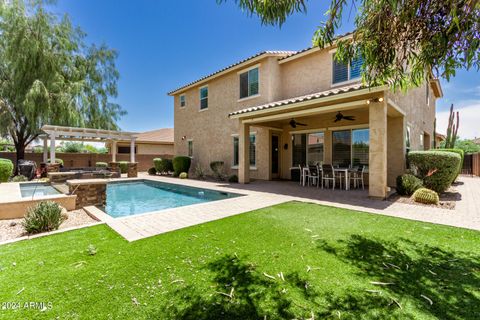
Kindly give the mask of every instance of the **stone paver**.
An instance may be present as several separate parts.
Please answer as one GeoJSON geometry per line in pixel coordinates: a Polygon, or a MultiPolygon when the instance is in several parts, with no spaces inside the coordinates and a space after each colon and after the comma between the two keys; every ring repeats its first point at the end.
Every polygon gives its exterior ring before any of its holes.
{"type": "Polygon", "coordinates": [[[132,241],[191,226],[290,201],[301,201],[403,218],[480,230],[480,178],[460,177],[460,185],[456,188],[462,195],[456,206],[456,210],[450,210],[406,204],[402,203],[369,199],[366,190],[324,190],[311,187],[303,187],[294,182],[280,181],[256,181],[247,185],[208,182],[193,180],[183,180],[159,176],[150,176],[141,174],[140,178],[229,192],[239,193],[244,196],[229,199],[204,203],[114,219],[108,216],[97,208],[91,207],[85,208],[89,213],[106,223],[129,241],[132,241]]]}

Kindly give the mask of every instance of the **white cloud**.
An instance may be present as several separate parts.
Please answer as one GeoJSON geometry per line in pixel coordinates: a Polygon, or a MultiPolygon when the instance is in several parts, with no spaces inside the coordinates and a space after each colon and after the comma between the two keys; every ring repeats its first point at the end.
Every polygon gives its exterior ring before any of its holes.
{"type": "MultiPolygon", "coordinates": [[[[463,139],[472,139],[476,137],[480,137],[480,103],[476,103],[478,104],[474,104],[457,109],[460,115],[460,122],[459,126],[458,135],[463,139]]],[[[442,111],[436,113],[437,123],[437,132],[445,135],[448,125],[449,111],[442,111]]]]}

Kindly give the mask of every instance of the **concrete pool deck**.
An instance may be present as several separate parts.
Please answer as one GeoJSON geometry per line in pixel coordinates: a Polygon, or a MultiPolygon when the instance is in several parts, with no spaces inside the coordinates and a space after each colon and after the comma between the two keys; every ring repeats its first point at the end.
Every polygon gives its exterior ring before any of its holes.
{"type": "Polygon", "coordinates": [[[64,194],[50,195],[30,197],[22,197],[20,186],[22,184],[34,184],[39,182],[33,181],[35,182],[25,182],[17,183],[13,182],[7,183],[0,183],[0,219],[8,219],[23,218],[28,209],[41,201],[50,200],[58,203],[69,211],[75,209],[75,201],[76,197],[74,194],[73,196],[64,194]]]}
{"type": "Polygon", "coordinates": [[[480,179],[462,177],[461,193],[466,195],[458,202],[455,210],[451,210],[393,202],[368,199],[366,190],[325,190],[309,187],[302,187],[293,182],[273,181],[256,181],[247,185],[200,181],[188,179],[184,180],[162,176],[151,176],[142,173],[137,179],[157,181],[239,194],[244,196],[174,208],[119,218],[113,218],[94,206],[83,208],[95,218],[106,223],[113,229],[129,241],[133,241],[191,226],[291,201],[300,201],[402,218],[466,228],[480,230],[480,205],[474,203],[480,198],[472,192],[472,188],[480,187],[480,179]]]}

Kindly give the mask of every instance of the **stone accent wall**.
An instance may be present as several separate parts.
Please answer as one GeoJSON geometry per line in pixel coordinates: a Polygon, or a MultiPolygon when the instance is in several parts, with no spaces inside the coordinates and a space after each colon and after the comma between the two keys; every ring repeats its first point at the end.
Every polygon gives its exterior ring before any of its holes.
{"type": "Polygon", "coordinates": [[[60,164],[58,163],[50,163],[48,164],[47,165],[47,172],[59,172],[60,170],[60,164]]]}
{"type": "Polygon", "coordinates": [[[119,165],[119,162],[109,162],[109,166],[111,171],[114,172],[118,172],[120,175],[121,173],[119,165]]]}
{"type": "Polygon", "coordinates": [[[133,178],[138,177],[137,164],[138,163],[133,163],[129,162],[128,164],[128,168],[127,175],[129,178],[133,178]]]}
{"type": "Polygon", "coordinates": [[[78,182],[73,181],[68,183],[69,187],[69,193],[76,195],[76,209],[82,208],[86,206],[104,206],[106,203],[106,181],[78,182]]]}

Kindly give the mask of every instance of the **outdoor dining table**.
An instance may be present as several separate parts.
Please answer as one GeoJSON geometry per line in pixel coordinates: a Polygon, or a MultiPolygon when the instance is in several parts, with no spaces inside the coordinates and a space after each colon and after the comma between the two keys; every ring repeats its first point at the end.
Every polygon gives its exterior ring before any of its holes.
{"type": "MultiPolygon", "coordinates": [[[[334,168],[334,171],[337,173],[344,173],[345,185],[345,189],[349,191],[350,187],[348,180],[348,173],[353,169],[347,168],[334,168]]],[[[309,172],[309,167],[303,167],[302,170],[301,177],[302,181],[302,185],[305,186],[306,181],[306,177],[309,172]]]]}

